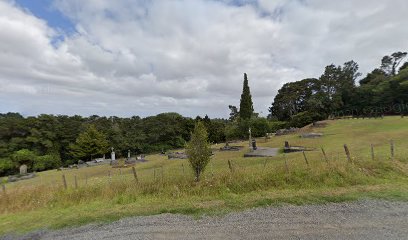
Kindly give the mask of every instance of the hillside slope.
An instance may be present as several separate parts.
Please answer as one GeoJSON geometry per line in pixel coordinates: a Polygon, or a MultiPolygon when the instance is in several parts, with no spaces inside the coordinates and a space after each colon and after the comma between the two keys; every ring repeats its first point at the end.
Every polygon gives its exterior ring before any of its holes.
{"type": "Polygon", "coordinates": [[[306,153],[307,163],[302,153],[280,154],[276,157],[262,158],[243,158],[244,151],[248,151],[246,142],[235,144],[246,147],[240,152],[216,152],[206,170],[201,182],[195,183],[187,160],[168,160],[166,156],[158,155],[147,156],[148,162],[136,164],[138,182],[136,182],[131,169],[113,169],[108,165],[70,170],[41,172],[37,178],[15,183],[6,184],[6,194],[0,194],[0,234],[15,232],[19,233],[44,228],[59,228],[86,224],[92,222],[108,222],[130,216],[165,213],[202,214],[220,214],[258,206],[275,205],[284,203],[299,204],[335,202],[368,198],[384,198],[390,200],[408,200],[408,119],[397,117],[387,117],[383,119],[356,119],[329,121],[325,128],[310,129],[310,131],[325,133],[322,138],[314,139],[299,138],[298,134],[273,137],[265,142],[265,139],[258,139],[258,145],[266,147],[283,147],[285,141],[289,141],[291,145],[304,146],[317,149],[306,153]],[[348,146],[351,158],[349,163],[344,151],[344,143],[348,146]],[[62,181],[63,173],[68,181],[68,190],[64,189],[62,181]],[[395,157],[391,158],[390,143],[393,139],[395,157]],[[374,161],[371,156],[371,143],[374,150],[374,161]],[[322,153],[321,148],[325,149],[327,161],[322,153]],[[78,188],[74,187],[76,176],[78,188]],[[228,159],[233,167],[229,168],[228,159]]]}

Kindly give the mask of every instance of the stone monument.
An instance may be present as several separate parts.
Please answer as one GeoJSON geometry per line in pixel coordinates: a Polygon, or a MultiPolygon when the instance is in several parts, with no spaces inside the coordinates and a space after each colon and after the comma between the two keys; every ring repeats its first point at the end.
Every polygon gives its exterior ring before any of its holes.
{"type": "Polygon", "coordinates": [[[20,175],[26,175],[27,173],[27,165],[23,164],[24,165],[21,165],[19,169],[20,171],[20,175]]]}
{"type": "Polygon", "coordinates": [[[115,161],[116,160],[115,155],[114,149],[112,146],[111,151],[111,161],[115,161]]]}
{"type": "Polygon", "coordinates": [[[129,149],[128,152],[127,159],[130,159],[131,155],[131,151],[129,149]]]}

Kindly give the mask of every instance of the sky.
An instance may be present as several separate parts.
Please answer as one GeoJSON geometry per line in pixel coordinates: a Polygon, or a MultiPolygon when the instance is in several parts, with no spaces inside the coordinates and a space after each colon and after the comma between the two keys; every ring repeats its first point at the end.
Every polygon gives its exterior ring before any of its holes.
{"type": "Polygon", "coordinates": [[[408,0],[346,0],[338,1],[314,0],[94,0],[0,0],[0,112],[19,112],[25,115],[48,114],[118,116],[148,116],[166,112],[177,112],[185,116],[205,116],[227,118],[229,114],[228,104],[238,106],[242,90],[243,74],[247,72],[255,111],[265,116],[279,88],[285,83],[321,75],[326,65],[333,64],[340,65],[349,60],[356,61],[364,75],[380,65],[381,58],[394,52],[408,50],[408,33],[406,13],[408,9],[408,0]]]}

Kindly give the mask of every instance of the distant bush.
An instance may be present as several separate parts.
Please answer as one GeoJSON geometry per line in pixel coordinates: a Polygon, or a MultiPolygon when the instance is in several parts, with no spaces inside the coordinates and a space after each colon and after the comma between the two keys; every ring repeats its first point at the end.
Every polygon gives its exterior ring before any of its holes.
{"type": "Polygon", "coordinates": [[[27,149],[21,149],[13,154],[11,158],[15,165],[19,166],[23,164],[26,164],[30,170],[34,161],[37,156],[36,153],[27,149]]]}
{"type": "Polygon", "coordinates": [[[228,141],[236,139],[238,139],[242,138],[239,127],[238,128],[238,123],[229,123],[231,124],[227,124],[225,128],[225,132],[226,140],[228,141]]]}
{"type": "Polygon", "coordinates": [[[16,172],[16,167],[12,160],[7,158],[2,158],[4,159],[0,159],[0,176],[10,175],[16,172]]]}
{"type": "Polygon", "coordinates": [[[315,121],[318,121],[324,119],[324,117],[318,113],[314,112],[305,111],[293,116],[293,117],[289,123],[290,127],[296,127],[300,128],[312,123],[315,121]]]}
{"type": "Polygon", "coordinates": [[[263,137],[267,134],[266,133],[270,132],[270,125],[269,121],[265,118],[254,118],[250,120],[251,129],[251,133],[253,137],[263,137]]]}
{"type": "Polygon", "coordinates": [[[61,166],[62,164],[60,157],[57,155],[45,155],[43,156],[39,156],[35,158],[33,168],[34,171],[40,171],[57,168],[61,166]]]}
{"type": "Polygon", "coordinates": [[[269,131],[270,133],[275,132],[280,129],[282,129],[287,128],[288,124],[287,122],[279,121],[269,121],[269,131]]]}

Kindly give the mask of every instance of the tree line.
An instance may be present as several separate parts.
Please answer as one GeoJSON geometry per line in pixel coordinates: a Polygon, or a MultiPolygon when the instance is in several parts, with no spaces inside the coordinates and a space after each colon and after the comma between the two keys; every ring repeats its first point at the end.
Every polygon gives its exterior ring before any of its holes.
{"type": "Polygon", "coordinates": [[[201,122],[208,134],[208,143],[219,143],[248,137],[248,129],[252,127],[252,136],[257,137],[265,136],[266,132],[272,132],[285,126],[283,122],[270,121],[265,118],[259,117],[254,111],[247,75],[244,74],[243,90],[239,109],[230,105],[231,113],[229,119],[211,119],[206,115],[202,117],[198,116],[194,119],[175,113],[164,113],[144,118],[136,116],[128,118],[112,117],[103,117],[95,115],[88,117],[44,114],[37,116],[24,117],[18,113],[12,113],[0,114],[0,175],[17,174],[19,165],[26,164],[31,171],[40,171],[65,166],[76,163],[80,160],[87,161],[110,153],[110,148],[114,148],[117,157],[126,157],[129,149],[133,155],[167,151],[173,149],[184,148],[191,137],[191,133],[197,122],[201,122]]]}
{"type": "Polygon", "coordinates": [[[357,117],[366,117],[384,115],[406,114],[408,109],[406,103],[408,103],[408,62],[402,63],[407,56],[407,52],[396,52],[382,58],[380,66],[359,80],[359,85],[355,82],[361,77],[358,64],[353,61],[346,62],[341,66],[337,66],[333,64],[326,66],[322,75],[318,78],[309,78],[294,82],[286,83],[278,92],[269,110],[270,111],[269,118],[288,122],[293,126],[303,126],[313,121],[341,115],[349,115],[357,117]]]}

